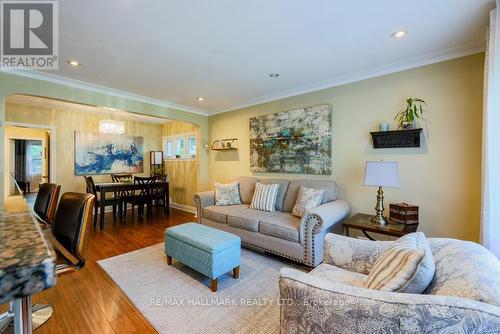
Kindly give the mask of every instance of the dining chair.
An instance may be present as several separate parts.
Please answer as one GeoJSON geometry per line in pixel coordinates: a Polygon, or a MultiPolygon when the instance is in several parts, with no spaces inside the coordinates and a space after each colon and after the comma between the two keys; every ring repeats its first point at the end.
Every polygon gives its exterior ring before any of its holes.
{"type": "Polygon", "coordinates": [[[133,175],[131,174],[111,174],[112,182],[117,182],[132,181],[133,179],[133,175]]]}
{"type": "MultiPolygon", "coordinates": [[[[44,235],[56,251],[57,258],[56,263],[56,275],[59,276],[71,273],[84,267],[86,259],[91,223],[93,209],[96,203],[96,197],[91,194],[68,192],[62,195],[60,202],[57,208],[53,222],[50,228],[44,231],[44,235]]],[[[33,330],[45,323],[53,313],[52,305],[36,304],[32,308],[32,314],[33,330]]]]}
{"type": "Polygon", "coordinates": [[[37,194],[33,208],[33,212],[34,211],[38,220],[47,227],[51,225],[56,211],[61,185],[50,183],[41,184],[37,194]]]}
{"type": "MultiPolygon", "coordinates": [[[[152,191],[153,196],[153,200],[156,202],[157,206],[162,205],[164,209],[164,213],[166,216],[167,212],[167,206],[165,202],[163,201],[169,201],[168,197],[166,198],[165,190],[162,186],[162,188],[154,188],[152,191]]],[[[156,175],[156,180],[163,183],[167,182],[169,176],[165,175],[156,175]]]]}
{"type": "MultiPolygon", "coordinates": [[[[132,191],[117,191],[119,192],[114,192],[114,194],[116,198],[120,198],[121,202],[122,211],[124,216],[126,215],[127,205],[124,199],[132,195],[132,191]]],[[[128,182],[133,182],[133,175],[131,174],[111,174],[111,178],[113,183],[128,182]]]]}
{"type": "Polygon", "coordinates": [[[146,215],[148,219],[152,217],[152,206],[153,202],[152,189],[151,185],[156,182],[156,177],[154,176],[152,177],[134,177],[134,184],[140,185],[142,186],[138,193],[134,197],[134,203],[138,205],[139,216],[142,216],[144,212],[144,205],[146,205],[146,215]]]}
{"type": "MultiPolygon", "coordinates": [[[[99,198],[97,193],[95,184],[92,176],[84,176],[86,184],[86,192],[95,196],[96,198],[96,204],[94,207],[94,229],[97,224],[98,213],[102,215],[105,212],[100,212],[101,203],[101,199],[99,198]]],[[[115,198],[106,198],[104,203],[104,207],[112,206],[113,212],[113,219],[116,219],[117,207],[118,209],[119,216],[122,220],[122,200],[119,198],[113,197],[115,198]]]]}

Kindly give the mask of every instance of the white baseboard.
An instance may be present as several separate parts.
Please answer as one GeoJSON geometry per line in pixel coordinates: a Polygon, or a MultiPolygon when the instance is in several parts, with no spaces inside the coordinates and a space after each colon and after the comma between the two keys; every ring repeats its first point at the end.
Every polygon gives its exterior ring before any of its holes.
{"type": "Polygon", "coordinates": [[[173,202],[170,202],[170,207],[184,211],[189,212],[195,214],[196,214],[196,208],[191,206],[186,205],[173,202]]]}
{"type": "MultiPolygon", "coordinates": [[[[195,214],[196,216],[196,207],[194,207],[186,205],[173,202],[170,202],[170,207],[180,210],[195,214]]],[[[112,212],[112,208],[111,206],[107,206],[105,209],[105,213],[107,213],[112,212]]],[[[129,206],[127,206],[127,210],[129,210],[132,208],[129,206]]]]}

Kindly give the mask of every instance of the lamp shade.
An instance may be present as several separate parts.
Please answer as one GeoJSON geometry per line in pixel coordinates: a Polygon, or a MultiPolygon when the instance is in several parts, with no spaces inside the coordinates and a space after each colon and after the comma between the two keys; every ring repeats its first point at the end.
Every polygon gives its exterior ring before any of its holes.
{"type": "Polygon", "coordinates": [[[151,164],[162,164],[163,162],[163,152],[161,151],[150,151],[150,158],[151,164]]]}
{"type": "Polygon", "coordinates": [[[398,188],[400,187],[399,174],[399,162],[370,161],[366,162],[364,186],[391,187],[398,188]]]}

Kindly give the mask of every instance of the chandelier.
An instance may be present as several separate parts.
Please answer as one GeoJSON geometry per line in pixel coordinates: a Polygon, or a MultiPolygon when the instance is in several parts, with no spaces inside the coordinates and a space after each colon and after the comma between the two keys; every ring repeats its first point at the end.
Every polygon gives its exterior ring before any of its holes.
{"type": "Polygon", "coordinates": [[[99,132],[103,133],[112,134],[123,134],[125,131],[125,126],[124,122],[120,121],[117,121],[109,119],[104,119],[99,122],[99,132]]]}

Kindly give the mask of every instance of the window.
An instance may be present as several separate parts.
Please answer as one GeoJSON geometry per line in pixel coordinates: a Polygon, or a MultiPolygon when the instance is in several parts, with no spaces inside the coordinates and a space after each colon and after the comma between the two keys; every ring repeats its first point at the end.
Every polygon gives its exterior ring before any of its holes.
{"type": "Polygon", "coordinates": [[[180,156],[181,158],[184,154],[184,138],[182,137],[178,137],[177,139],[176,152],[176,156],[180,156]]]}
{"type": "Polygon", "coordinates": [[[165,143],[164,156],[165,157],[168,159],[169,158],[175,158],[174,149],[174,143],[172,139],[167,139],[165,143]]]}
{"type": "Polygon", "coordinates": [[[195,159],[197,154],[197,138],[196,133],[185,133],[176,135],[163,138],[163,147],[164,155],[167,160],[176,159],[195,159]]]}
{"type": "Polygon", "coordinates": [[[28,163],[29,171],[31,175],[41,175],[42,171],[42,147],[41,143],[31,142],[28,145],[28,158],[28,163]]]}
{"type": "Polygon", "coordinates": [[[188,150],[189,156],[193,156],[192,157],[196,156],[196,136],[190,136],[188,140],[188,150]]]}

